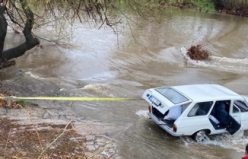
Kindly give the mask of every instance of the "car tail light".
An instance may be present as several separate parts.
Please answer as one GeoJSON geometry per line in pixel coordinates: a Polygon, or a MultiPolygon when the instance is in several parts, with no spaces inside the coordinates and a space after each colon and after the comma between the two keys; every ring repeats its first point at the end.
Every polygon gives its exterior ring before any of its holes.
{"type": "Polygon", "coordinates": [[[173,125],[173,131],[176,132],[177,132],[177,127],[174,123],[173,125]]]}
{"type": "Polygon", "coordinates": [[[148,108],[150,114],[151,112],[151,106],[149,104],[148,108]]]}

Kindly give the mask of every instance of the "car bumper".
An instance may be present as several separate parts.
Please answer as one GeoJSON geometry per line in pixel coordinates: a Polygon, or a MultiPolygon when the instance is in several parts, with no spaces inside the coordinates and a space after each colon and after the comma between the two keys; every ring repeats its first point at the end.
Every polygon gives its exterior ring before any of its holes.
{"type": "Polygon", "coordinates": [[[148,114],[151,119],[158,125],[167,132],[171,135],[174,136],[183,136],[183,133],[178,133],[173,131],[172,128],[171,128],[164,122],[160,120],[158,120],[158,118],[151,113],[149,112],[148,114]]]}

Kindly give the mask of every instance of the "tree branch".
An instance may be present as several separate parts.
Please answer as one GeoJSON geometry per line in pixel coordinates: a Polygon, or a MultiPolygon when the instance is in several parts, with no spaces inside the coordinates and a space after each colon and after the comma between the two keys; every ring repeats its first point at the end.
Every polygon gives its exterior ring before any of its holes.
{"type": "Polygon", "coordinates": [[[7,31],[7,23],[6,19],[4,15],[4,13],[6,9],[6,1],[2,1],[0,7],[0,59],[1,57],[4,46],[4,43],[7,31]]]}
{"type": "Polygon", "coordinates": [[[20,0],[21,5],[24,12],[26,16],[26,21],[25,26],[23,30],[23,33],[25,37],[26,41],[18,46],[10,49],[3,52],[2,55],[1,61],[4,62],[14,58],[16,58],[23,55],[26,51],[31,49],[40,43],[40,42],[37,38],[32,35],[32,29],[34,22],[34,15],[29,6],[26,0],[20,0]]]}

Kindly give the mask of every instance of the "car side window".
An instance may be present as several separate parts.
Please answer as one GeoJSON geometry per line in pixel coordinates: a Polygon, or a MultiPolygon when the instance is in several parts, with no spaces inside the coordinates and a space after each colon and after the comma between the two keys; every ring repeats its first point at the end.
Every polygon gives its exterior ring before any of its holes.
{"type": "Polygon", "coordinates": [[[239,111],[237,107],[235,106],[233,106],[233,113],[239,113],[239,111]]]}
{"type": "Polygon", "coordinates": [[[213,104],[213,102],[211,101],[209,102],[204,102],[196,103],[189,113],[188,116],[188,117],[199,116],[207,115],[208,114],[210,109],[213,104]]]}
{"type": "MultiPolygon", "coordinates": [[[[234,105],[238,107],[239,108],[241,112],[248,112],[248,107],[244,101],[239,100],[235,100],[234,103],[234,105]]],[[[237,113],[234,111],[236,111],[234,106],[233,109],[233,113],[237,113]]]]}

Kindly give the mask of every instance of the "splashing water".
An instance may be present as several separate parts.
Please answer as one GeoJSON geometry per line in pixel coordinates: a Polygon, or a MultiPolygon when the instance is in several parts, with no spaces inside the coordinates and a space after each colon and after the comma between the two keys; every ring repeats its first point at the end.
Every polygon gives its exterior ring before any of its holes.
{"type": "Polygon", "coordinates": [[[212,145],[220,147],[226,149],[231,149],[236,151],[237,152],[244,152],[244,148],[245,146],[248,142],[248,137],[244,136],[243,135],[244,131],[242,130],[234,134],[233,136],[229,134],[214,135],[207,137],[206,138],[208,139],[203,141],[205,142],[199,142],[197,143],[194,141],[189,137],[181,137],[182,142],[183,140],[184,146],[189,147],[193,145],[191,144],[199,144],[203,146],[210,146],[212,145]]]}
{"type": "Polygon", "coordinates": [[[105,95],[109,95],[107,96],[113,97],[114,95],[112,93],[113,91],[109,85],[105,84],[90,84],[86,85],[82,88],[80,89],[85,90],[92,92],[99,93],[105,95]]]}
{"type": "Polygon", "coordinates": [[[233,72],[237,72],[244,73],[248,72],[248,58],[239,59],[223,57],[213,56],[209,56],[209,60],[201,61],[192,60],[187,54],[187,49],[184,47],[183,47],[179,49],[181,53],[187,61],[189,66],[190,65],[196,66],[209,67],[216,68],[216,67],[222,70],[233,72]]]}
{"type": "Polygon", "coordinates": [[[140,110],[136,112],[136,116],[137,114],[140,118],[141,117],[148,119],[149,118],[148,114],[148,110],[140,110]]]}

